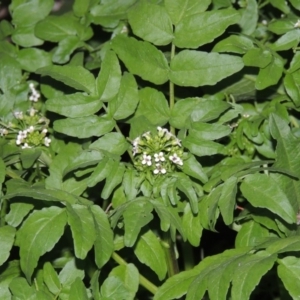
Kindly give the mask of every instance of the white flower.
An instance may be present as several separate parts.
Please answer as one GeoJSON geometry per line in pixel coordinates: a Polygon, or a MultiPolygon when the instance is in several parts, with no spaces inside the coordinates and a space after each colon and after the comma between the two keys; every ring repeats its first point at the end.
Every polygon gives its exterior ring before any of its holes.
{"type": "Polygon", "coordinates": [[[8,134],[8,130],[4,128],[0,128],[0,136],[3,136],[8,134]]]}
{"type": "Polygon", "coordinates": [[[22,120],[23,118],[23,112],[21,111],[15,111],[13,114],[16,119],[18,119],[22,120]]]}
{"type": "Polygon", "coordinates": [[[29,87],[31,90],[31,96],[29,98],[30,101],[37,102],[40,97],[40,95],[35,88],[33,83],[31,83],[30,82],[29,87]]]}
{"type": "Polygon", "coordinates": [[[32,117],[36,115],[34,114],[39,110],[37,110],[32,107],[28,110],[30,116],[32,117]]]}
{"type": "Polygon", "coordinates": [[[31,148],[27,143],[23,143],[25,144],[21,147],[22,149],[31,148]]]}
{"type": "Polygon", "coordinates": [[[26,130],[29,134],[30,133],[34,131],[34,127],[32,126],[31,126],[26,130]]]}
{"type": "Polygon", "coordinates": [[[147,133],[146,131],[143,135],[142,133],[142,137],[144,137],[149,141],[151,137],[150,136],[150,135],[151,134],[149,130],[147,133]]]}
{"type": "Polygon", "coordinates": [[[299,18],[295,24],[294,23],[294,28],[300,28],[300,22],[299,18]]]}
{"type": "Polygon", "coordinates": [[[138,146],[140,141],[140,137],[137,137],[137,138],[133,140],[132,145],[133,143],[133,146],[137,147],[138,146]]]}
{"type": "Polygon", "coordinates": [[[174,154],[169,156],[169,159],[174,163],[182,166],[183,165],[183,161],[178,156],[175,152],[174,154]]]}
{"type": "Polygon", "coordinates": [[[168,136],[169,132],[167,129],[166,129],[158,126],[157,128],[158,132],[158,136],[161,137],[163,137],[166,133],[168,136]]]}
{"type": "Polygon", "coordinates": [[[165,161],[164,154],[165,153],[161,152],[157,154],[157,153],[154,154],[155,162],[164,161],[165,161]]]}
{"type": "Polygon", "coordinates": [[[42,131],[43,134],[46,134],[48,131],[45,127],[42,131]]]}
{"type": "Polygon", "coordinates": [[[156,164],[156,168],[157,169],[153,170],[153,172],[155,175],[160,173],[162,174],[166,174],[166,169],[162,167],[159,163],[156,164]]]}
{"type": "Polygon", "coordinates": [[[44,139],[44,145],[48,147],[50,146],[51,140],[50,138],[46,137],[44,139]]]}
{"type": "Polygon", "coordinates": [[[151,156],[146,154],[145,152],[143,155],[143,157],[142,164],[145,165],[151,166],[152,165],[151,156]]]}

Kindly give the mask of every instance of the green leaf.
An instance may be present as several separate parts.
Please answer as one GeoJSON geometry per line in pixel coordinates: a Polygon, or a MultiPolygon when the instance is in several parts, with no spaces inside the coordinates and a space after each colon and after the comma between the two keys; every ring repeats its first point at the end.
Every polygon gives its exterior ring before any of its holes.
{"type": "Polygon", "coordinates": [[[121,155],[127,150],[129,145],[125,138],[121,133],[115,132],[111,132],[106,134],[94,142],[89,146],[90,149],[97,150],[103,150],[116,155],[121,155]]]}
{"type": "Polygon", "coordinates": [[[90,10],[92,18],[94,22],[94,23],[99,24],[107,28],[115,29],[119,24],[120,20],[122,20],[126,19],[127,15],[127,11],[133,6],[136,1],[137,0],[119,0],[115,1],[102,2],[98,5],[94,5],[90,10]]]}
{"type": "MultiPolygon", "coordinates": [[[[65,170],[68,166],[78,155],[82,150],[80,144],[69,143],[60,147],[60,152],[53,158],[51,163],[49,169],[50,176],[46,177],[45,184],[46,188],[51,189],[58,189],[62,190],[67,191],[76,195],[81,195],[82,191],[79,184],[76,181],[74,177],[70,177],[64,179],[64,174],[65,170]]],[[[75,203],[77,202],[72,202],[75,203]]]]}
{"type": "Polygon", "coordinates": [[[191,245],[195,247],[198,247],[200,243],[200,239],[202,234],[203,229],[201,225],[200,218],[200,214],[194,214],[191,209],[190,203],[186,203],[186,205],[184,209],[184,213],[182,219],[182,225],[185,232],[188,240],[191,245]]]}
{"type": "Polygon", "coordinates": [[[34,33],[35,25],[25,26],[20,25],[22,26],[16,27],[11,37],[12,41],[16,44],[23,47],[27,47],[38,46],[43,44],[43,40],[40,39],[36,37],[34,33]]]}
{"type": "Polygon", "coordinates": [[[139,261],[144,264],[151,268],[158,276],[159,280],[163,280],[165,278],[167,271],[167,267],[166,263],[164,250],[157,236],[150,230],[140,236],[134,248],[134,252],[139,261]]]}
{"type": "Polygon", "coordinates": [[[40,20],[42,20],[50,13],[52,9],[54,4],[54,0],[33,0],[35,1],[26,2],[28,1],[23,1],[23,3],[18,3],[14,8],[12,11],[13,24],[15,25],[26,26],[32,25],[36,23],[40,20]]]}
{"type": "Polygon", "coordinates": [[[180,129],[189,128],[189,121],[191,114],[196,106],[197,105],[203,102],[203,98],[185,98],[187,99],[182,99],[177,101],[173,107],[171,111],[170,124],[174,127],[180,129]]]}
{"type": "Polygon", "coordinates": [[[139,274],[137,268],[133,264],[129,263],[129,264],[117,266],[111,271],[107,279],[106,279],[101,287],[101,292],[102,296],[106,299],[124,299],[133,300],[138,289],[139,279],[139,274]]]}
{"type": "Polygon", "coordinates": [[[276,255],[271,255],[266,252],[262,251],[254,254],[255,255],[250,255],[246,258],[241,261],[237,272],[235,272],[233,277],[232,284],[232,290],[231,295],[233,300],[249,299],[251,293],[259,282],[262,276],[269,271],[272,267],[276,259],[276,255]]]}
{"type": "Polygon", "coordinates": [[[39,69],[36,71],[38,74],[45,75],[49,76],[61,82],[78,90],[81,90],[95,95],[95,79],[92,73],[91,73],[86,69],[81,66],[73,66],[67,65],[63,66],[59,66],[50,66],[39,69]]]}
{"type": "Polygon", "coordinates": [[[235,242],[235,247],[238,248],[246,247],[251,246],[255,246],[260,242],[260,238],[264,238],[269,237],[269,231],[254,221],[251,220],[243,224],[237,235],[235,242]]]}
{"type": "Polygon", "coordinates": [[[79,138],[86,138],[94,136],[100,136],[111,131],[115,125],[115,121],[110,118],[106,117],[100,117],[94,115],[85,117],[77,118],[69,118],[60,120],[56,120],[53,127],[55,131],[66,134],[66,135],[79,138]]]}
{"type": "Polygon", "coordinates": [[[88,186],[91,187],[95,186],[98,182],[100,182],[106,178],[110,172],[111,167],[114,165],[114,160],[108,157],[104,157],[99,163],[94,170],[94,171],[90,177],[89,176],[88,186]]]}
{"type": "MultiPolygon", "coordinates": [[[[291,134],[289,126],[279,116],[275,114],[271,114],[269,123],[271,133],[273,137],[277,140],[276,153],[276,162],[273,166],[280,169],[284,169],[289,171],[296,175],[300,174],[300,149],[299,138],[291,134]]],[[[273,178],[277,181],[277,183],[289,198],[290,202],[294,208],[294,211],[298,212],[300,201],[300,182],[294,178],[281,174],[272,174],[273,178]]]]}
{"type": "Polygon", "coordinates": [[[113,237],[113,232],[110,226],[107,215],[98,205],[94,205],[90,207],[90,208],[94,221],[94,225],[96,233],[96,237],[94,245],[95,249],[95,261],[99,269],[108,261],[112,254],[114,250],[113,237]]]}
{"type": "Polygon", "coordinates": [[[292,4],[292,6],[298,10],[300,10],[300,5],[298,1],[296,0],[292,0],[288,1],[292,4]]]}
{"type": "Polygon", "coordinates": [[[66,15],[56,16],[51,15],[41,19],[41,20],[35,27],[35,35],[40,39],[52,42],[59,42],[70,36],[75,36],[77,32],[76,27],[76,23],[75,18],[70,15],[66,15]]]}
{"type": "Polygon", "coordinates": [[[0,265],[2,265],[8,258],[10,254],[11,249],[14,243],[15,237],[16,229],[8,225],[1,227],[0,228],[0,234],[1,238],[0,243],[0,265]]]}
{"type": "Polygon", "coordinates": [[[142,201],[135,201],[130,204],[127,208],[123,214],[125,226],[124,244],[128,247],[132,247],[135,243],[140,232],[141,228],[148,224],[153,218],[152,209],[153,211],[153,206],[150,202],[142,201]]]}
{"type": "Polygon", "coordinates": [[[219,213],[218,204],[221,196],[222,190],[222,186],[220,185],[215,188],[207,195],[202,198],[199,204],[199,211],[201,223],[204,228],[210,230],[214,230],[217,219],[219,215],[219,213]]]}
{"type": "Polygon", "coordinates": [[[258,48],[251,48],[253,49],[249,49],[245,55],[243,57],[243,61],[246,67],[247,66],[251,66],[255,67],[264,68],[268,66],[271,62],[273,57],[270,51],[269,50],[265,50],[258,48]]]}
{"type": "Polygon", "coordinates": [[[204,0],[200,1],[196,0],[165,0],[164,3],[167,11],[174,25],[177,25],[182,19],[191,15],[200,13],[206,11],[211,2],[211,0],[204,0]]]}
{"type": "Polygon", "coordinates": [[[120,88],[117,96],[110,100],[108,106],[109,115],[112,115],[115,120],[125,119],[134,113],[138,104],[139,100],[138,89],[137,84],[133,75],[129,73],[125,72],[121,80],[120,88]]]}
{"type": "Polygon", "coordinates": [[[90,211],[86,206],[77,204],[67,205],[68,223],[70,226],[73,238],[75,255],[76,257],[84,260],[88,252],[92,247],[96,239],[96,235],[93,216],[90,211]]]}
{"type": "Polygon", "coordinates": [[[277,185],[276,181],[269,176],[262,174],[251,174],[246,176],[241,186],[241,190],[243,194],[250,203],[255,207],[261,207],[266,208],[274,213],[278,215],[282,218],[287,222],[291,224],[296,221],[296,217],[295,212],[287,197],[280,187],[277,185]]]}
{"type": "Polygon", "coordinates": [[[188,288],[195,278],[197,276],[198,272],[197,268],[195,268],[187,271],[183,271],[167,279],[167,280],[164,284],[160,286],[158,290],[155,294],[153,300],[169,300],[178,299],[184,295],[185,295],[188,289],[188,288]]]}
{"type": "Polygon", "coordinates": [[[181,20],[177,25],[175,31],[175,36],[174,43],[177,47],[182,48],[198,48],[198,47],[211,42],[216,38],[224,33],[227,27],[233,24],[235,24],[240,20],[240,16],[239,12],[231,8],[219,10],[193,14],[186,17],[181,20]]]}
{"type": "Polygon", "coordinates": [[[255,30],[257,25],[258,17],[258,11],[259,13],[258,5],[256,0],[248,0],[248,1],[244,3],[246,4],[246,8],[242,9],[240,13],[241,13],[241,18],[239,22],[239,24],[241,28],[243,33],[247,35],[251,35],[255,30]]]}
{"type": "Polygon", "coordinates": [[[192,184],[192,182],[189,177],[185,176],[181,176],[177,179],[176,186],[181,192],[185,194],[189,201],[193,213],[196,214],[198,213],[198,198],[192,184]]]}
{"type": "Polygon", "coordinates": [[[70,286],[76,279],[76,278],[80,278],[81,280],[85,277],[85,273],[84,270],[80,269],[79,262],[74,259],[76,258],[73,258],[68,261],[60,272],[59,275],[59,280],[62,285],[66,287],[70,286]]]}
{"type": "Polygon", "coordinates": [[[98,112],[101,108],[103,103],[98,98],[91,96],[86,95],[82,93],[73,93],[75,94],[64,95],[59,97],[51,98],[46,101],[46,106],[47,110],[52,111],[64,116],[72,118],[80,117],[84,117],[92,115],[98,112]]]}
{"type": "Polygon", "coordinates": [[[5,219],[6,222],[10,225],[14,227],[16,227],[20,225],[24,218],[34,207],[34,205],[33,204],[23,203],[11,203],[10,206],[10,210],[8,214],[6,214],[5,219]]]}
{"type": "Polygon", "coordinates": [[[300,40],[300,34],[299,30],[296,29],[296,30],[289,31],[283,35],[277,40],[272,44],[271,49],[275,50],[276,51],[283,51],[291,49],[297,46],[300,40]]]}
{"type": "MultiPolygon", "coordinates": [[[[189,132],[196,136],[200,139],[211,140],[219,139],[223,137],[228,136],[231,132],[231,130],[229,126],[227,126],[219,124],[212,124],[199,122],[197,119],[197,122],[193,123],[192,124],[192,129],[189,130],[189,132]]],[[[221,104],[220,110],[221,108],[222,110],[223,103],[226,103],[224,102],[217,102],[221,104]]],[[[214,112],[211,110],[211,112],[210,110],[211,116],[214,112]]],[[[220,113],[215,111],[216,115],[220,113]]],[[[197,118],[198,119],[199,118],[199,114],[197,114],[197,118]]],[[[196,115],[194,112],[193,117],[196,115]]],[[[203,110],[201,113],[203,114],[203,110]]]]}
{"type": "Polygon", "coordinates": [[[39,200],[48,201],[57,201],[64,202],[72,204],[76,203],[80,198],[67,192],[61,190],[47,189],[32,187],[24,188],[26,187],[19,187],[14,190],[14,191],[9,193],[5,195],[5,198],[8,199],[16,197],[28,197],[39,200]]]}
{"type": "Polygon", "coordinates": [[[18,62],[14,59],[7,55],[1,53],[0,58],[1,56],[0,63],[0,87],[1,89],[4,93],[11,89],[14,85],[15,87],[16,81],[23,79],[22,78],[22,74],[20,66],[18,62]]]}
{"type": "Polygon", "coordinates": [[[133,38],[129,38],[123,35],[117,35],[112,41],[112,47],[119,57],[124,63],[127,68],[131,73],[139,76],[145,80],[149,81],[155,84],[161,84],[165,83],[168,79],[168,75],[169,71],[168,63],[163,53],[154,46],[148,42],[137,41],[137,40],[133,38]]]}
{"type": "Polygon", "coordinates": [[[101,300],[100,290],[99,285],[99,279],[100,271],[98,270],[96,270],[93,275],[90,281],[91,291],[92,289],[92,295],[94,300],[101,300]]]}
{"type": "Polygon", "coordinates": [[[278,58],[279,57],[274,57],[272,62],[266,67],[262,69],[260,69],[258,76],[257,76],[255,85],[256,89],[261,90],[273,85],[277,84],[282,75],[283,69],[283,64],[282,59],[278,58]]]}
{"type": "Polygon", "coordinates": [[[9,287],[12,293],[14,298],[13,299],[21,300],[36,299],[36,295],[35,290],[34,288],[28,285],[28,283],[25,278],[21,277],[19,277],[13,279],[10,284],[9,287]]]}
{"type": "Polygon", "coordinates": [[[60,41],[58,45],[58,46],[53,53],[53,57],[52,58],[53,62],[61,64],[63,64],[69,61],[72,54],[75,50],[83,45],[82,41],[76,36],[67,36],[67,37],[60,41]]]}
{"type": "Polygon", "coordinates": [[[297,71],[293,73],[292,74],[288,73],[285,75],[284,82],[284,86],[288,95],[290,96],[296,107],[299,107],[300,105],[300,85],[298,84],[300,76],[300,72],[298,71],[297,71]]]}
{"type": "Polygon", "coordinates": [[[0,189],[1,187],[1,186],[5,179],[6,174],[5,170],[6,172],[6,166],[2,158],[0,156],[0,189]]]}
{"type": "Polygon", "coordinates": [[[80,0],[75,0],[73,4],[73,11],[76,16],[81,17],[85,15],[88,11],[90,4],[91,0],[82,1],[80,0]]]}
{"type": "Polygon", "coordinates": [[[117,161],[116,161],[110,166],[109,171],[108,176],[107,176],[105,185],[101,193],[101,197],[104,199],[108,199],[108,198],[116,187],[118,185],[122,182],[123,175],[125,171],[125,166],[124,164],[117,161]]]}
{"type": "Polygon", "coordinates": [[[235,35],[232,35],[227,38],[226,38],[215,44],[215,45],[212,50],[212,51],[217,52],[231,52],[240,54],[244,54],[249,50],[253,48],[253,42],[248,37],[235,35]]]}
{"type": "Polygon", "coordinates": [[[96,80],[97,93],[100,97],[100,100],[104,101],[108,101],[117,95],[120,86],[121,76],[121,71],[118,59],[116,55],[113,51],[107,51],[101,65],[101,68],[98,76],[96,80]]]}
{"type": "Polygon", "coordinates": [[[72,283],[69,294],[69,300],[89,300],[85,286],[81,279],[77,277],[73,283],[72,283]]]}
{"type": "Polygon", "coordinates": [[[193,155],[190,155],[188,159],[184,160],[183,166],[182,169],[184,173],[195,178],[200,180],[202,183],[206,183],[208,180],[208,178],[200,163],[199,163],[193,155]]]}
{"type": "Polygon", "coordinates": [[[125,171],[123,178],[122,187],[123,188],[128,200],[132,200],[135,199],[138,193],[138,189],[141,181],[140,177],[137,171],[131,168],[127,168],[125,171]]]}
{"type": "Polygon", "coordinates": [[[77,170],[81,168],[85,168],[96,164],[103,159],[103,155],[100,151],[94,150],[90,150],[85,150],[81,151],[83,152],[79,152],[76,158],[72,160],[64,170],[63,175],[65,175],[73,171],[77,170]]]}
{"type": "Polygon", "coordinates": [[[289,256],[282,259],[278,259],[278,275],[279,277],[282,281],[285,287],[291,296],[295,299],[299,298],[300,290],[300,286],[299,282],[300,276],[300,263],[298,257],[289,256]]]}
{"type": "Polygon", "coordinates": [[[290,12],[290,8],[287,2],[286,4],[285,1],[281,0],[270,0],[271,5],[277,8],[283,12],[285,14],[289,14],[290,12]]]}
{"type": "Polygon", "coordinates": [[[21,268],[29,282],[31,281],[31,277],[34,270],[37,265],[39,257],[51,250],[63,234],[67,219],[65,209],[53,206],[41,210],[35,211],[28,217],[19,231],[17,236],[20,246],[21,268]]]}
{"type": "Polygon", "coordinates": [[[59,294],[60,290],[61,290],[61,286],[58,275],[57,274],[50,262],[46,262],[43,267],[43,273],[44,281],[47,287],[52,294],[59,294]]]}
{"type": "Polygon", "coordinates": [[[42,152],[41,149],[35,148],[33,149],[23,149],[22,153],[21,151],[20,160],[21,158],[22,165],[24,169],[28,169],[32,167],[36,161],[40,156],[42,152]]]}
{"type": "Polygon", "coordinates": [[[169,44],[173,39],[173,30],[171,20],[165,8],[162,6],[143,0],[144,1],[138,1],[136,5],[129,11],[128,15],[128,19],[134,34],[142,39],[152,43],[160,46],[169,44]]]}
{"type": "Polygon", "coordinates": [[[237,184],[237,178],[235,177],[231,177],[227,180],[226,180],[222,186],[222,190],[220,198],[218,205],[219,205],[220,212],[223,218],[225,224],[228,225],[232,224],[233,220],[234,211],[236,202],[237,184]]]}
{"type": "Polygon", "coordinates": [[[181,220],[178,215],[178,212],[173,208],[169,206],[168,207],[166,206],[162,203],[157,200],[150,200],[155,210],[159,217],[161,224],[161,230],[166,232],[170,227],[171,225],[178,230],[178,231],[184,240],[186,240],[186,236],[183,228],[181,220]]]}
{"type": "Polygon", "coordinates": [[[191,300],[202,299],[206,290],[208,290],[209,298],[213,300],[222,299],[226,299],[227,292],[229,287],[232,276],[237,267],[238,263],[245,257],[246,253],[245,249],[232,249],[224,252],[220,254],[208,257],[201,261],[199,265],[194,269],[198,269],[198,273],[195,279],[189,287],[186,299],[191,300]]]}
{"type": "Polygon", "coordinates": [[[170,80],[174,83],[180,86],[191,86],[196,87],[206,85],[213,85],[225,78],[239,71],[243,68],[243,63],[241,58],[239,57],[226,54],[211,53],[189,50],[183,50],[172,59],[170,66],[171,70],[170,75],[170,80]]]}
{"type": "Polygon", "coordinates": [[[281,35],[289,31],[294,29],[294,23],[291,19],[287,19],[286,18],[282,19],[275,19],[271,21],[268,25],[268,30],[279,35],[281,35]]]}
{"type": "Polygon", "coordinates": [[[209,156],[217,154],[223,152],[224,146],[215,142],[211,141],[198,139],[197,137],[191,134],[183,140],[183,146],[190,150],[191,152],[192,153],[199,157],[204,156],[209,156]]]}
{"type": "Polygon", "coordinates": [[[52,65],[51,55],[50,53],[40,49],[34,48],[30,48],[26,49],[21,49],[18,53],[17,59],[21,66],[25,71],[31,72],[35,72],[37,69],[51,65],[52,65]]]}
{"type": "Polygon", "coordinates": [[[153,125],[164,125],[168,121],[170,113],[168,103],[163,93],[156,90],[152,88],[147,87],[139,91],[140,102],[135,114],[134,117],[135,118],[142,116],[146,117],[153,125]]]}

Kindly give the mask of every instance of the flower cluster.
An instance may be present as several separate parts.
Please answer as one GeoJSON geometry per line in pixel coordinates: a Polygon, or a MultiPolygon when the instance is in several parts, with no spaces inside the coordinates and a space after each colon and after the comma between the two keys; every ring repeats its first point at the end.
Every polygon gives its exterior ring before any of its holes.
{"type": "Polygon", "coordinates": [[[0,118],[0,136],[4,137],[11,140],[15,144],[23,149],[27,148],[31,148],[43,145],[49,147],[51,142],[50,138],[46,136],[48,132],[47,128],[49,122],[41,113],[35,106],[37,105],[36,103],[40,97],[40,93],[36,90],[33,83],[30,83],[29,86],[30,91],[29,100],[31,102],[30,106],[28,110],[17,110],[12,113],[12,119],[6,124],[0,118]]]}
{"type": "Polygon", "coordinates": [[[135,160],[135,167],[141,171],[150,170],[154,175],[165,174],[168,172],[172,171],[177,167],[181,167],[183,164],[182,158],[183,153],[180,140],[166,129],[165,128],[157,127],[157,133],[153,134],[149,132],[144,133],[142,136],[138,137],[132,142],[133,146],[133,153],[135,160]]]}

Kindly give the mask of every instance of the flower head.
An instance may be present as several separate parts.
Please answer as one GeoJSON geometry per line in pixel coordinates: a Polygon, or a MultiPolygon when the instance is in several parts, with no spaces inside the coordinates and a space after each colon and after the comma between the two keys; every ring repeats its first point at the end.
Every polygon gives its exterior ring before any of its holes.
{"type": "Polygon", "coordinates": [[[133,152],[135,163],[135,167],[140,171],[144,171],[146,172],[151,171],[152,174],[157,175],[162,175],[170,172],[175,170],[177,166],[182,166],[183,162],[181,158],[182,153],[180,140],[174,135],[165,128],[157,127],[157,133],[150,132],[146,132],[132,141],[133,147],[133,152]]]}

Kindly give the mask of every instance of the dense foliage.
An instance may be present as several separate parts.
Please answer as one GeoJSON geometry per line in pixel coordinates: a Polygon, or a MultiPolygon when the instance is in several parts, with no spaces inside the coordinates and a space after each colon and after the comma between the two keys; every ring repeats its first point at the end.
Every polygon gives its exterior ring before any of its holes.
{"type": "Polygon", "coordinates": [[[80,300],[181,299],[239,300],[254,299],[299,299],[300,291],[299,227],[300,185],[300,54],[298,46],[300,39],[300,2],[296,0],[99,0],[83,0],[67,1],[60,7],[52,0],[12,0],[8,7],[8,15],[0,23],[0,182],[1,188],[0,243],[0,299],[80,300]]]}

